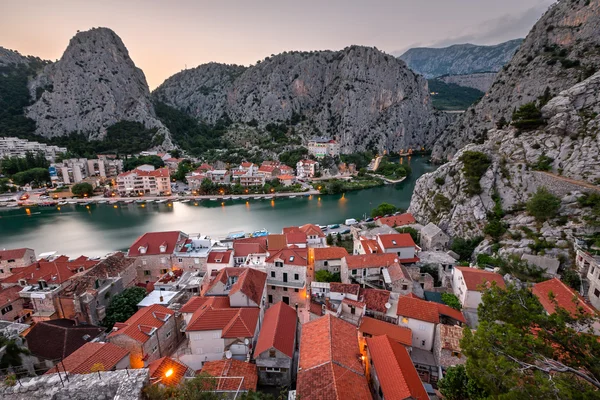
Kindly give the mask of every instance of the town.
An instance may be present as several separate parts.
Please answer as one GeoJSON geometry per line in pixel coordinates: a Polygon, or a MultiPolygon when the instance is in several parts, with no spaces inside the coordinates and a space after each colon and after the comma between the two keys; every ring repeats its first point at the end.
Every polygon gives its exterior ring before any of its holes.
{"type": "MultiPolygon", "coordinates": [[[[25,384],[45,390],[79,384],[78,374],[91,374],[92,380],[117,380],[138,395],[179,387],[183,382],[209,378],[206,390],[231,398],[254,392],[283,393],[290,399],[364,399],[368,398],[439,399],[438,383],[450,368],[467,363],[460,345],[465,329],[478,329],[478,308],[486,290],[503,289],[520,281],[514,276],[499,274],[496,270],[458,262],[460,256],[449,249],[450,238],[433,223],[422,226],[409,214],[396,214],[369,222],[354,223],[344,235],[327,233],[329,228],[310,224],[284,228],[282,232],[213,239],[210,235],[180,232],[149,232],[134,240],[127,252],[115,252],[99,258],[71,257],[53,253],[39,254],[28,248],[0,250],[0,329],[5,345],[1,352],[18,360],[0,371],[10,385],[3,389],[7,394],[25,384]]],[[[578,248],[577,265],[589,288],[591,303],[560,280],[551,257],[528,256],[527,261],[543,269],[545,279],[528,287],[549,316],[561,309],[573,314],[597,315],[600,258],[578,248]]],[[[600,323],[596,320],[592,331],[600,335],[600,323]]]]}

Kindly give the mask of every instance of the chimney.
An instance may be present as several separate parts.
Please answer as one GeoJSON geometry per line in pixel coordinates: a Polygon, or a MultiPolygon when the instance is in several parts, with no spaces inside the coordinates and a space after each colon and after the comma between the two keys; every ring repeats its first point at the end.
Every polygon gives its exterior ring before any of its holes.
{"type": "Polygon", "coordinates": [[[161,303],[164,301],[164,297],[161,295],[159,299],[161,303]]]}

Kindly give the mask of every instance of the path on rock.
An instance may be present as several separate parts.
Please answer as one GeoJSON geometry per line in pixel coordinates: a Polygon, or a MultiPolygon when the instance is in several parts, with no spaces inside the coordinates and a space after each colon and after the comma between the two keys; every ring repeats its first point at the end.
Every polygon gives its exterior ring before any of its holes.
{"type": "Polygon", "coordinates": [[[600,191],[600,186],[592,184],[588,182],[573,179],[558,175],[545,171],[539,171],[546,175],[559,180],[566,182],[589,189],[593,190],[600,191]]]}

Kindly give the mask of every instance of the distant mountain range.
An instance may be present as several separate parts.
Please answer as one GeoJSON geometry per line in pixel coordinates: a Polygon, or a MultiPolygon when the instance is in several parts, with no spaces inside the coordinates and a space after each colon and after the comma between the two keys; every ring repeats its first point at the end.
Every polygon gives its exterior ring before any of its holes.
{"type": "Polygon", "coordinates": [[[410,69],[428,79],[448,75],[464,75],[485,72],[497,72],[508,62],[510,61],[524,39],[515,39],[497,45],[487,46],[468,44],[458,44],[443,48],[413,48],[398,57],[407,63],[410,69]]]}

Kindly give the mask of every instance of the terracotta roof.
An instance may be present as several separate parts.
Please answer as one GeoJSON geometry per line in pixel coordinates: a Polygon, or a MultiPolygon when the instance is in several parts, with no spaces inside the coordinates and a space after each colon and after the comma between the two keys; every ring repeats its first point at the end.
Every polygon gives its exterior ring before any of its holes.
{"type": "Polygon", "coordinates": [[[532,290],[533,294],[537,296],[544,309],[550,314],[554,313],[557,307],[561,307],[567,311],[573,316],[580,315],[581,311],[585,314],[596,314],[596,310],[585,302],[585,300],[575,291],[557,278],[554,278],[549,280],[535,284],[532,290]]]}
{"type": "Polygon", "coordinates": [[[305,233],[308,236],[312,236],[325,237],[325,235],[319,226],[312,224],[306,224],[299,227],[301,231],[305,233]]]}
{"type": "Polygon", "coordinates": [[[364,237],[360,237],[359,239],[362,246],[365,251],[366,254],[378,253],[382,252],[377,241],[377,240],[372,239],[368,239],[364,237]]]}
{"type": "Polygon", "coordinates": [[[356,301],[349,298],[343,298],[342,301],[342,303],[347,304],[351,306],[361,308],[365,308],[366,306],[366,304],[362,302],[356,301]]]}
{"type": "Polygon", "coordinates": [[[265,289],[265,284],[267,277],[266,273],[252,268],[232,267],[221,269],[208,288],[207,293],[219,282],[226,284],[230,277],[237,277],[236,281],[231,287],[228,294],[231,295],[239,291],[246,295],[249,298],[260,307],[262,297],[265,289]]]}
{"type": "Polygon", "coordinates": [[[307,249],[282,249],[270,256],[266,261],[268,263],[273,263],[277,260],[282,260],[286,265],[306,266],[308,265],[307,258],[307,249]]]}
{"type": "Polygon", "coordinates": [[[224,308],[220,309],[205,305],[193,313],[186,331],[222,330],[221,337],[226,338],[253,337],[256,329],[260,312],[260,308],[224,308]]]}
{"type": "Polygon", "coordinates": [[[306,244],[307,242],[307,235],[303,232],[299,230],[290,230],[292,231],[284,232],[286,240],[288,246],[302,244],[306,244]]]}
{"type": "Polygon", "coordinates": [[[6,305],[15,301],[16,300],[22,300],[19,293],[23,288],[19,286],[12,286],[2,290],[0,290],[0,308],[2,308],[6,305]]]}
{"type": "Polygon", "coordinates": [[[228,250],[226,251],[211,251],[208,256],[207,259],[207,263],[216,264],[229,264],[233,252],[232,250],[228,250]]]}
{"type": "Polygon", "coordinates": [[[27,250],[31,250],[32,249],[24,248],[20,248],[18,249],[0,250],[0,261],[3,260],[9,260],[23,258],[25,255],[27,250]]]}
{"type": "Polygon", "coordinates": [[[378,221],[382,224],[387,225],[392,227],[399,226],[415,224],[416,221],[412,214],[406,213],[393,216],[380,218],[378,221]]]}
{"type": "Polygon", "coordinates": [[[314,254],[314,261],[324,260],[341,259],[349,255],[346,249],[342,247],[326,247],[322,248],[313,248],[314,254]]]}
{"type": "Polygon", "coordinates": [[[114,337],[123,334],[141,343],[145,343],[150,338],[150,334],[154,329],[152,328],[160,329],[166,322],[170,318],[174,315],[175,312],[161,305],[155,304],[144,308],[143,308],[138,311],[125,322],[115,326],[108,337],[114,337]]]}
{"type": "Polygon", "coordinates": [[[372,310],[384,313],[388,310],[384,305],[389,302],[390,292],[385,290],[375,289],[361,289],[360,291],[359,298],[366,303],[368,310],[372,310]]]}
{"type": "Polygon", "coordinates": [[[251,254],[267,254],[266,246],[264,246],[259,243],[246,243],[235,241],[233,242],[234,255],[236,257],[246,257],[251,254]]]}
{"type": "Polygon", "coordinates": [[[387,335],[392,339],[406,346],[412,346],[412,333],[411,329],[369,317],[363,316],[360,323],[359,330],[363,335],[367,334],[374,337],[374,336],[387,335]]]}
{"type": "Polygon", "coordinates": [[[429,302],[412,296],[400,296],[397,305],[397,315],[402,317],[413,318],[422,321],[431,322],[436,324],[440,322],[440,315],[443,315],[464,323],[466,322],[463,314],[459,311],[445,305],[433,302],[429,302]]]}
{"type": "Polygon", "coordinates": [[[413,280],[408,271],[404,266],[398,263],[393,264],[387,268],[389,274],[392,282],[394,282],[403,279],[411,281],[413,280]]]}
{"type": "Polygon", "coordinates": [[[504,288],[505,284],[502,276],[496,273],[483,270],[477,268],[463,267],[456,267],[455,270],[461,271],[463,276],[464,281],[468,290],[477,291],[482,291],[482,285],[484,289],[489,286],[491,282],[495,282],[500,288],[504,288]]]}
{"type": "Polygon", "coordinates": [[[411,235],[407,233],[399,233],[395,234],[382,234],[378,236],[378,240],[385,250],[386,249],[393,248],[414,247],[416,246],[414,241],[411,235]]]}
{"type": "Polygon", "coordinates": [[[319,316],[322,316],[323,314],[323,308],[322,304],[310,301],[310,312],[319,316]]]}
{"type": "Polygon", "coordinates": [[[277,251],[287,247],[287,244],[285,235],[281,234],[270,234],[266,237],[267,239],[268,247],[267,247],[269,251],[277,251]]]}
{"type": "Polygon", "coordinates": [[[356,284],[347,284],[335,282],[331,282],[330,285],[330,292],[343,293],[352,294],[358,296],[359,294],[360,289],[360,285],[356,284]]]}
{"type": "Polygon", "coordinates": [[[295,350],[295,342],[297,323],[298,318],[296,314],[296,310],[283,302],[279,302],[269,308],[265,313],[262,327],[255,347],[254,354],[255,358],[262,353],[272,348],[276,349],[292,358],[295,350]]]}
{"type": "Polygon", "coordinates": [[[30,351],[35,355],[43,358],[53,360],[66,358],[76,350],[99,335],[104,332],[104,328],[88,325],[75,325],[75,321],[64,319],[54,319],[56,320],[43,321],[39,322],[34,325],[26,336],[27,346],[30,351]]]}
{"type": "Polygon", "coordinates": [[[289,175],[285,174],[287,175],[279,175],[276,177],[280,180],[293,180],[295,176],[289,175]]]}
{"type": "Polygon", "coordinates": [[[172,254],[175,250],[177,244],[183,234],[181,231],[168,231],[166,232],[150,232],[143,235],[137,239],[129,249],[128,255],[132,257],[148,255],[172,254]],[[164,252],[160,252],[160,247],[164,245],[166,248],[164,252]],[[145,253],[141,253],[140,248],[146,248],[145,253]]]}
{"type": "Polygon", "coordinates": [[[302,400],[315,399],[366,399],[371,398],[360,357],[359,347],[356,332],[356,327],[328,314],[303,325],[300,346],[300,354],[297,384],[297,393],[302,400]]]}
{"type": "MultiPolygon", "coordinates": [[[[76,350],[63,360],[61,364],[50,369],[46,374],[57,373],[57,367],[60,372],[64,372],[64,370],[73,374],[84,374],[96,372],[95,367],[100,367],[102,371],[111,371],[123,359],[129,356],[129,351],[111,343],[89,342],[76,350]]],[[[130,366],[128,361],[127,366],[130,366]]]]}
{"type": "Polygon", "coordinates": [[[195,171],[200,173],[203,172],[210,171],[214,170],[214,167],[206,163],[204,163],[198,167],[195,171]]]}
{"type": "Polygon", "coordinates": [[[417,400],[428,400],[429,397],[405,347],[385,336],[366,338],[369,353],[374,365],[375,370],[385,399],[394,400],[414,399],[417,400]]]}
{"type": "Polygon", "coordinates": [[[249,168],[253,166],[254,164],[251,162],[243,162],[239,165],[244,168],[249,168]]]}
{"type": "Polygon", "coordinates": [[[459,352],[461,351],[460,342],[463,336],[463,328],[459,326],[453,326],[442,324],[438,326],[440,326],[440,344],[442,349],[446,349],[459,352]]]}
{"type": "MultiPolygon", "coordinates": [[[[234,247],[235,249],[235,244],[245,243],[249,243],[258,244],[262,247],[266,249],[267,247],[267,236],[262,236],[258,237],[254,237],[235,239],[234,242],[234,247]]],[[[272,235],[267,235],[270,236],[272,235]]]]}
{"type": "Polygon", "coordinates": [[[160,383],[167,386],[177,386],[186,375],[188,368],[187,366],[169,357],[162,357],[150,363],[148,367],[151,381],[160,379],[160,383]],[[169,371],[173,370],[168,377],[166,372],[169,371]]]}
{"type": "Polygon", "coordinates": [[[277,168],[278,170],[277,166],[267,165],[261,165],[258,170],[258,172],[268,173],[272,174],[277,168]]]}
{"type": "Polygon", "coordinates": [[[46,261],[40,261],[32,264],[26,267],[20,268],[12,275],[6,278],[2,282],[3,284],[10,283],[17,283],[21,280],[25,280],[28,285],[37,285],[40,280],[46,281],[48,285],[55,284],[60,284],[75,276],[82,267],[84,271],[96,265],[98,261],[89,260],[83,256],[69,262],[67,257],[60,257],[54,261],[50,262],[46,261]]]}
{"type": "Polygon", "coordinates": [[[318,164],[317,163],[315,160],[306,159],[304,159],[300,161],[299,162],[306,165],[318,164]]]}
{"type": "Polygon", "coordinates": [[[213,390],[220,391],[237,391],[239,387],[242,391],[256,391],[258,381],[258,377],[256,365],[233,359],[226,360],[211,361],[205,362],[200,372],[205,373],[216,378],[223,377],[238,377],[241,379],[217,379],[217,387],[213,390]]]}
{"type": "Polygon", "coordinates": [[[352,255],[346,256],[345,258],[349,269],[371,268],[375,268],[386,267],[398,261],[398,257],[396,254],[384,253],[372,253],[374,254],[352,255]]]}
{"type": "Polygon", "coordinates": [[[217,308],[230,308],[230,304],[229,297],[225,296],[194,296],[183,305],[180,310],[181,313],[193,313],[205,304],[212,307],[217,308]]]}

